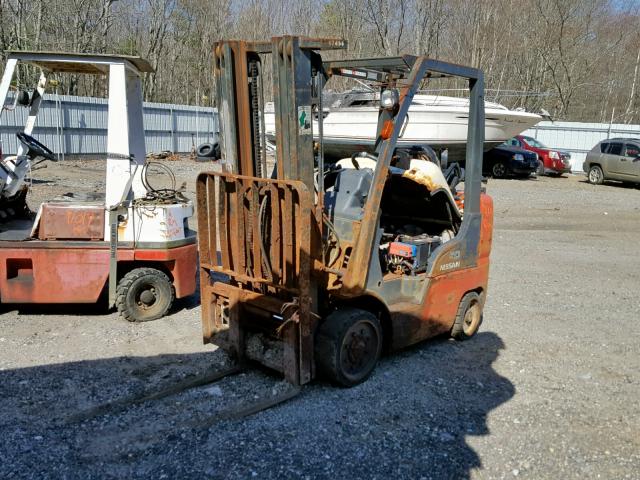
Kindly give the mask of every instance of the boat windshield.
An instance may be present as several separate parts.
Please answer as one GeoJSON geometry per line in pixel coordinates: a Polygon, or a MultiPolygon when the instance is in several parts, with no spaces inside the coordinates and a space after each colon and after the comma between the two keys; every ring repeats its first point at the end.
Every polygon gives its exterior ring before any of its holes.
{"type": "Polygon", "coordinates": [[[348,106],[376,106],[376,108],[379,104],[379,101],[375,99],[366,99],[364,100],[354,100],[350,102],[348,106]]]}

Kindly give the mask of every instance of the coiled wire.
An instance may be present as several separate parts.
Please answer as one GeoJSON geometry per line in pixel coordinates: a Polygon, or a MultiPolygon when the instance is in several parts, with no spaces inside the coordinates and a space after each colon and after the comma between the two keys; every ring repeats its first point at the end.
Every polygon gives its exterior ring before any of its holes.
{"type": "Polygon", "coordinates": [[[167,166],[159,162],[147,162],[142,166],[141,175],[141,181],[147,192],[145,196],[134,201],[134,204],[160,204],[183,203],[187,203],[188,199],[181,193],[184,189],[185,185],[183,184],[180,189],[176,189],[176,178],[174,172],[167,166]],[[171,186],[170,188],[157,188],[152,185],[149,179],[149,169],[150,165],[159,170],[169,177],[171,186]]]}

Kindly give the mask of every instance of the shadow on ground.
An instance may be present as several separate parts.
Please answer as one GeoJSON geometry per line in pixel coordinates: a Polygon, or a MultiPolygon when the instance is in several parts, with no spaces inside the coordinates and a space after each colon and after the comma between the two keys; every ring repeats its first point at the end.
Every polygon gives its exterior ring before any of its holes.
{"type": "Polygon", "coordinates": [[[484,331],[466,343],[441,340],[431,341],[383,359],[373,376],[363,384],[350,389],[339,389],[320,382],[305,387],[301,395],[272,409],[241,420],[228,420],[203,429],[200,425],[221,409],[273,395],[287,387],[279,378],[255,371],[225,379],[214,386],[208,385],[82,421],[69,421],[70,417],[106,402],[141,395],[229,365],[225,354],[219,350],[206,353],[144,357],[121,357],[0,371],[0,451],[5,460],[0,463],[0,478],[103,478],[107,477],[198,478],[273,478],[280,477],[343,478],[352,477],[467,478],[471,470],[483,466],[480,457],[467,442],[469,437],[490,435],[486,415],[515,395],[514,385],[492,368],[504,345],[498,334],[484,331]]]}
{"type": "MultiPolygon", "coordinates": [[[[97,303],[81,304],[0,304],[0,314],[9,311],[15,311],[22,315],[67,315],[89,317],[94,317],[106,315],[117,311],[115,308],[109,309],[106,295],[102,295],[97,303]]],[[[172,315],[184,310],[191,310],[200,306],[199,290],[192,295],[175,300],[168,314],[172,315]]]]}
{"type": "MultiPolygon", "coordinates": [[[[619,181],[611,180],[606,180],[600,185],[592,185],[595,187],[609,186],[610,187],[617,187],[623,189],[627,189],[631,190],[636,189],[640,189],[640,183],[619,181]]],[[[578,182],[582,183],[591,185],[587,177],[583,179],[578,182]]]]}

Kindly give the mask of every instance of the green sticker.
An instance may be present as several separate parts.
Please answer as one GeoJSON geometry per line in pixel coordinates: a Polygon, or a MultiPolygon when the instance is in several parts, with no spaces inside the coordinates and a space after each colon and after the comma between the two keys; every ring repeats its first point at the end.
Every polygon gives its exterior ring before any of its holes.
{"type": "Polygon", "coordinates": [[[299,134],[304,135],[310,135],[312,130],[312,122],[311,105],[307,105],[303,106],[298,106],[299,134]]]}

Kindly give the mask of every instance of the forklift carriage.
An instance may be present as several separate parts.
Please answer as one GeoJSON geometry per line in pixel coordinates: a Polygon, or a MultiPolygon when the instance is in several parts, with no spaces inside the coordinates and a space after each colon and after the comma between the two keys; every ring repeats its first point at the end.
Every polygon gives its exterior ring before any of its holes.
{"type": "Polygon", "coordinates": [[[151,320],[163,316],[169,309],[174,299],[191,295],[196,289],[197,258],[196,235],[188,227],[188,219],[193,213],[193,204],[173,190],[159,197],[148,185],[142,102],[141,75],[154,71],[148,62],[138,57],[110,55],[33,52],[8,52],[6,66],[0,85],[1,110],[10,110],[21,104],[29,111],[23,132],[16,134],[20,142],[17,154],[0,159],[0,302],[17,304],[34,303],[94,303],[107,290],[110,308],[115,306],[128,321],[151,320]],[[33,163],[56,160],[56,154],[31,136],[49,77],[59,72],[107,76],[109,89],[106,173],[106,190],[85,199],[76,195],[42,203],[34,216],[25,202],[29,186],[27,178],[33,163]],[[18,63],[25,63],[39,68],[41,73],[35,89],[16,91],[13,107],[7,102],[18,63]]]}
{"type": "Polygon", "coordinates": [[[240,363],[252,359],[279,371],[295,386],[310,382],[319,373],[346,387],[366,380],[384,350],[395,350],[436,335],[449,334],[458,339],[470,338],[480,326],[487,288],[493,217],[492,199],[480,190],[484,125],[483,76],[480,70],[417,56],[330,61],[322,60],[321,50],[346,48],[345,41],[284,36],[266,42],[220,41],[215,47],[215,73],[221,121],[223,172],[200,173],[197,183],[197,199],[203,334],[205,342],[212,342],[222,331],[219,341],[240,363]],[[439,165],[416,149],[405,151],[396,148],[413,97],[424,80],[456,76],[468,80],[470,99],[464,194],[448,183],[439,165]],[[364,153],[325,165],[322,136],[323,87],[334,76],[350,77],[380,85],[380,107],[375,154],[364,153]],[[265,111],[262,58],[271,55],[275,124],[276,163],[272,175],[268,170],[264,121],[265,111]]]}

